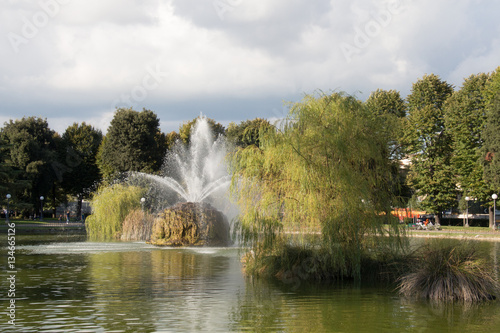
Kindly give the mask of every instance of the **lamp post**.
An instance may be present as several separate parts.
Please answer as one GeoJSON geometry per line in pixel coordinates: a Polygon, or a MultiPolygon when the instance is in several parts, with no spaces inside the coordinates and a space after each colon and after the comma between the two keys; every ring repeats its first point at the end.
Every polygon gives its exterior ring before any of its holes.
{"type": "Polygon", "coordinates": [[[495,229],[496,225],[496,200],[498,197],[498,196],[495,192],[492,196],[493,202],[494,203],[493,208],[493,229],[495,229]]]}
{"type": "Polygon", "coordinates": [[[142,211],[144,212],[144,205],[146,200],[143,196],[140,200],[141,202],[142,211]]]}
{"type": "Polygon", "coordinates": [[[43,204],[44,196],[40,196],[41,205],[40,220],[41,222],[43,219],[43,204]]]}
{"type": "Polygon", "coordinates": [[[469,227],[469,220],[467,219],[469,218],[468,214],[469,216],[468,211],[468,202],[470,199],[471,198],[467,196],[465,197],[466,203],[466,223],[465,227],[469,227]]]}
{"type": "Polygon", "coordinates": [[[6,218],[6,222],[9,223],[9,213],[10,215],[9,203],[11,196],[11,194],[7,194],[6,196],[7,202],[7,207],[6,218]]]}

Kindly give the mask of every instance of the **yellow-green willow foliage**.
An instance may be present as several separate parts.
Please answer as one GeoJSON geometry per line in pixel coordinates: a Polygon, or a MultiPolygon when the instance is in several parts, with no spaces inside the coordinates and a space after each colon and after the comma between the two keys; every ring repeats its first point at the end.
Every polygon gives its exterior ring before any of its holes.
{"type": "Polygon", "coordinates": [[[362,256],[382,241],[395,238],[375,236],[399,236],[397,224],[389,217],[393,198],[389,190],[393,187],[390,163],[387,157],[387,136],[380,133],[381,125],[356,98],[338,92],[331,95],[307,96],[300,102],[291,105],[289,115],[281,127],[262,136],[260,147],[251,147],[238,150],[232,158],[233,177],[232,188],[241,210],[238,223],[242,243],[252,246],[256,256],[276,255],[283,244],[289,242],[284,231],[322,232],[322,249],[329,252],[330,266],[335,268],[341,277],[360,278],[362,256]]]}
{"type": "Polygon", "coordinates": [[[140,200],[143,194],[144,190],[138,187],[119,184],[108,186],[101,186],[93,196],[91,201],[92,213],[86,220],[86,227],[89,238],[94,240],[117,239],[121,236],[123,222],[128,214],[135,209],[140,209],[140,200]]]}

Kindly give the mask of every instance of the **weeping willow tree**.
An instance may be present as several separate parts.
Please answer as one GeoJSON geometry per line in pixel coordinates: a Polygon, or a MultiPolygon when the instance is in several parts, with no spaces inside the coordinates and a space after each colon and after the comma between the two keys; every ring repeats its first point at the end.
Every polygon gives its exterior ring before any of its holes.
{"type": "Polygon", "coordinates": [[[116,184],[109,186],[101,186],[94,194],[91,201],[92,213],[86,220],[86,229],[89,238],[93,240],[101,240],[120,239],[123,228],[123,223],[128,214],[134,210],[140,209],[140,200],[144,193],[144,189],[134,186],[130,186],[122,184],[116,184]]]}
{"type": "Polygon", "coordinates": [[[290,251],[284,250],[290,247],[289,231],[298,231],[304,234],[317,230],[321,235],[320,244],[311,244],[307,251],[319,248],[323,259],[316,265],[335,272],[336,277],[360,279],[363,255],[384,243],[399,244],[401,232],[396,223],[390,216],[394,185],[392,167],[388,154],[388,136],[381,131],[382,125],[358,99],[341,93],[335,93],[331,95],[307,96],[300,102],[290,105],[289,115],[277,130],[261,134],[260,147],[251,146],[237,151],[233,156],[232,163],[233,172],[232,187],[241,210],[237,225],[242,244],[252,247],[253,261],[265,261],[271,257],[279,257],[282,265],[290,251]]]}

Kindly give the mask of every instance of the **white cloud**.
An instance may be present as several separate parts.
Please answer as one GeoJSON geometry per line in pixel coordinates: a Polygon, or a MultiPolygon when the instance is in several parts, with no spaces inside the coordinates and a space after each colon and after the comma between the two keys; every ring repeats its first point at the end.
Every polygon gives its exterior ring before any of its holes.
{"type": "Polygon", "coordinates": [[[135,95],[131,105],[137,109],[150,108],[159,114],[165,127],[177,129],[179,121],[203,112],[216,115],[225,121],[249,119],[258,116],[273,116],[272,110],[281,108],[281,100],[301,99],[303,92],[343,90],[363,98],[377,88],[400,90],[403,95],[409,92],[412,83],[426,73],[432,72],[458,86],[463,78],[473,73],[493,71],[500,63],[499,28],[496,18],[500,5],[489,1],[474,0],[442,1],[385,0],[325,1],[309,2],[301,1],[219,0],[229,6],[222,17],[211,1],[189,0],[113,1],[41,0],[44,4],[57,2],[61,5],[26,43],[19,44],[17,54],[8,38],[10,32],[22,35],[23,27],[38,13],[45,11],[39,2],[16,1],[6,5],[0,15],[0,56],[4,60],[0,64],[0,115],[6,119],[41,113],[60,129],[74,121],[94,121],[104,132],[112,118],[114,104],[125,96],[135,95]],[[151,68],[156,68],[163,74],[157,84],[146,80],[151,68]],[[346,43],[358,48],[349,61],[340,47],[346,43]]]}

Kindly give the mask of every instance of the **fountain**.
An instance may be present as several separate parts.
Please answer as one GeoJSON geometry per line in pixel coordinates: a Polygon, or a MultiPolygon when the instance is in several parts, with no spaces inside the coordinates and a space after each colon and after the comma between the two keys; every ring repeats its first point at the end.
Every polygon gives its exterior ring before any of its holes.
{"type": "Polygon", "coordinates": [[[227,190],[230,183],[230,177],[225,163],[226,153],[226,142],[223,136],[215,139],[206,117],[200,116],[193,127],[190,142],[187,146],[178,141],[166,157],[163,169],[163,176],[140,173],[134,173],[132,179],[140,178],[149,180],[164,190],[169,192],[159,196],[164,199],[160,201],[160,206],[167,204],[167,208],[162,207],[153,223],[151,236],[149,242],[154,245],[185,246],[189,245],[194,246],[226,246],[231,244],[230,235],[230,227],[226,216],[218,209],[223,209],[227,202],[227,190]]]}

